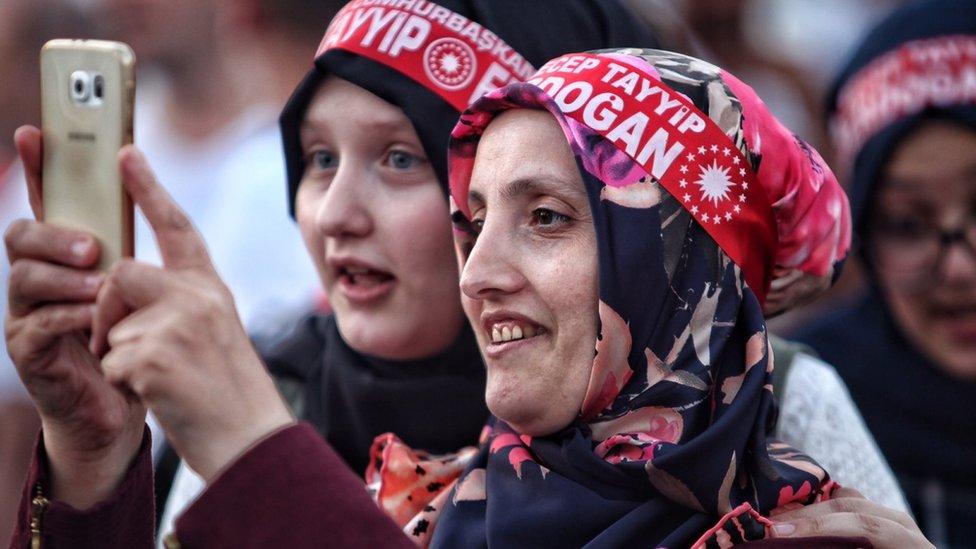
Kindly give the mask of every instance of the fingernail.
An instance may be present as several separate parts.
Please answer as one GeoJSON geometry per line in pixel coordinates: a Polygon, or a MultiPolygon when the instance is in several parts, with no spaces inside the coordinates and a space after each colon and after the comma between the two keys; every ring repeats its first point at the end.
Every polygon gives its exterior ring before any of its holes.
{"type": "Polygon", "coordinates": [[[90,244],[88,240],[83,239],[75,242],[71,247],[71,251],[75,256],[82,257],[86,255],[89,250],[90,244]]]}
{"type": "Polygon", "coordinates": [[[778,537],[787,537],[791,535],[796,531],[796,527],[794,524],[787,522],[780,522],[778,523],[774,523],[772,527],[774,534],[778,537]]]}

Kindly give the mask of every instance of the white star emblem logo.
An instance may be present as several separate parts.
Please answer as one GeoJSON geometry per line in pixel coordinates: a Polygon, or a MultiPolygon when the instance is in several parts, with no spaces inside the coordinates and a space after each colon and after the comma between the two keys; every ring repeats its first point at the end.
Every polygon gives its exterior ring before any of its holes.
{"type": "Polygon", "coordinates": [[[722,150],[723,155],[725,156],[729,156],[731,151],[730,150],[728,147],[724,147],[722,150]]]}
{"type": "Polygon", "coordinates": [[[685,202],[687,202],[692,198],[691,195],[686,193],[682,197],[685,202]]]}
{"type": "Polygon", "coordinates": [[[692,214],[697,214],[698,212],[698,207],[696,206],[692,206],[692,207],[690,210],[692,214]]]}
{"type": "Polygon", "coordinates": [[[702,195],[702,199],[710,201],[716,207],[720,201],[728,200],[731,188],[735,185],[729,177],[729,168],[720,167],[717,160],[713,160],[712,164],[707,166],[700,166],[699,179],[695,182],[701,189],[702,195]]]}
{"type": "Polygon", "coordinates": [[[706,153],[706,149],[704,146],[700,146],[697,151],[701,154],[705,154],[706,153]]]}
{"type": "Polygon", "coordinates": [[[710,148],[711,152],[716,153],[718,152],[718,148],[717,145],[713,144],[710,148]]]}
{"type": "Polygon", "coordinates": [[[740,168],[739,171],[740,176],[744,176],[743,177],[746,175],[746,171],[744,168],[740,168]]]}
{"type": "Polygon", "coordinates": [[[689,162],[690,162],[694,161],[696,157],[695,156],[693,153],[689,153],[686,157],[689,162]]]}
{"type": "Polygon", "coordinates": [[[681,179],[679,183],[680,188],[686,188],[687,186],[687,180],[685,179],[681,179]]]}
{"type": "Polygon", "coordinates": [[[679,170],[680,172],[684,174],[688,173],[688,169],[687,165],[682,165],[679,170]]]}
{"type": "Polygon", "coordinates": [[[454,54],[446,54],[441,58],[440,63],[441,70],[449,74],[455,74],[461,69],[461,63],[459,57],[454,54]]]}
{"type": "Polygon", "coordinates": [[[746,197],[744,194],[740,194],[739,197],[740,202],[744,202],[746,201],[746,197]]]}
{"type": "Polygon", "coordinates": [[[733,211],[736,213],[740,213],[741,211],[741,209],[739,205],[735,205],[733,208],[733,211]]]}
{"type": "Polygon", "coordinates": [[[733,156],[733,162],[735,165],[739,165],[740,163],[740,158],[739,156],[735,156],[734,158],[733,156]]]}

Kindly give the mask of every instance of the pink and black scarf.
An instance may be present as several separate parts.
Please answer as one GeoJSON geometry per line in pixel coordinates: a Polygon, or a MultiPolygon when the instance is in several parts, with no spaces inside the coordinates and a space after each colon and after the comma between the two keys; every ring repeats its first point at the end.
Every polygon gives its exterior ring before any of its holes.
{"type": "Polygon", "coordinates": [[[769,511],[788,503],[809,503],[828,498],[835,485],[825,471],[808,457],[770,437],[776,418],[765,316],[787,309],[828,284],[846,255],[850,239],[849,210],[843,191],[816,152],[781,125],[749,88],[727,72],[697,59],[663,51],[631,49],[568,55],[552,60],[528,81],[488,93],[463,114],[453,134],[449,156],[451,189],[461,250],[478,236],[466,223],[468,183],[480,136],[496,115],[509,109],[545,109],[559,122],[577,160],[590,201],[599,247],[600,327],[590,385],[576,422],[555,434],[534,438],[521,435],[503,422],[492,418],[483,433],[481,445],[448,457],[413,452],[391,434],[377,439],[369,474],[378,500],[419,544],[441,547],[627,547],[720,547],[766,537],[769,511]]]}

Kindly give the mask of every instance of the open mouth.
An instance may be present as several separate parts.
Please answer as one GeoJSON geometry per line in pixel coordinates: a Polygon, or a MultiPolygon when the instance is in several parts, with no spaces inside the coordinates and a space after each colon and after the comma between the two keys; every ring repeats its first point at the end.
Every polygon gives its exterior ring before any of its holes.
{"type": "Polygon", "coordinates": [[[338,273],[341,281],[348,285],[366,288],[370,288],[377,287],[385,283],[392,281],[394,277],[388,273],[364,267],[355,266],[348,266],[338,268],[338,273]]]}
{"type": "Polygon", "coordinates": [[[964,335],[968,337],[976,336],[976,306],[968,304],[938,304],[930,307],[930,313],[936,322],[949,327],[951,331],[959,332],[960,336],[964,335]]]}
{"type": "Polygon", "coordinates": [[[390,273],[359,264],[341,263],[336,266],[337,282],[339,292],[352,304],[366,305],[371,303],[375,303],[391,293],[394,287],[396,278],[390,273]]]}

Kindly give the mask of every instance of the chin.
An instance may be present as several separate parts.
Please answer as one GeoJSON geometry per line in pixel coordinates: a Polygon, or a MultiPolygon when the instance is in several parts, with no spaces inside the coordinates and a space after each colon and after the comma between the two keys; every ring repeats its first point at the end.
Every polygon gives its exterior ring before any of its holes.
{"type": "Polygon", "coordinates": [[[560,430],[569,425],[576,416],[575,412],[571,413],[565,413],[561,410],[557,410],[554,402],[543,394],[537,397],[519,396],[513,398],[509,392],[503,392],[495,388],[489,387],[486,392],[486,400],[490,413],[505,422],[520,434],[536,437],[548,435],[560,430]]]}
{"type": "Polygon", "coordinates": [[[369,355],[394,360],[398,359],[410,345],[410,339],[406,334],[402,334],[397,331],[395,326],[389,329],[388,323],[376,318],[377,315],[365,315],[358,312],[342,312],[337,309],[335,314],[340,333],[348,345],[358,352],[369,355]]]}
{"type": "Polygon", "coordinates": [[[954,378],[971,382],[976,381],[976,361],[974,357],[976,350],[970,349],[943,349],[936,350],[932,357],[934,363],[938,365],[941,370],[954,378]]]}

